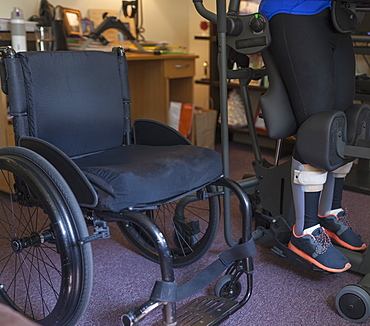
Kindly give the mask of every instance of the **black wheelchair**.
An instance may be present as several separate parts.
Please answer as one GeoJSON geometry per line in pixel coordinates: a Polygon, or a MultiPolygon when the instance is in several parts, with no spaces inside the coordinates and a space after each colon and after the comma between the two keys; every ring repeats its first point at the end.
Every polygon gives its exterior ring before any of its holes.
{"type": "Polygon", "coordinates": [[[91,241],[110,237],[109,222],[115,222],[134,247],[147,258],[159,263],[161,276],[154,284],[152,293],[148,301],[121,316],[123,325],[135,325],[157,307],[163,307],[163,324],[168,325],[205,325],[216,325],[243,306],[251,297],[253,265],[252,256],[255,250],[251,229],[251,210],[249,198],[238,183],[224,177],[221,156],[214,151],[195,146],[175,130],[161,123],[143,119],[130,123],[130,100],[126,57],[122,48],[114,48],[112,52],[85,51],[35,52],[16,53],[11,47],[1,48],[0,68],[3,92],[8,95],[16,146],[0,148],[0,301],[43,325],[75,325],[89,304],[93,278],[91,241]],[[217,232],[220,215],[220,199],[226,188],[238,197],[243,223],[240,240],[220,255],[216,261],[184,285],[176,286],[173,268],[194,263],[207,252],[217,232]],[[211,283],[224,272],[222,297],[206,296],[195,304],[190,303],[182,310],[176,309],[176,302],[187,298],[211,283]],[[235,298],[241,293],[240,282],[243,276],[246,280],[245,296],[239,301],[235,298]],[[235,297],[235,287],[239,290],[235,297]]]}

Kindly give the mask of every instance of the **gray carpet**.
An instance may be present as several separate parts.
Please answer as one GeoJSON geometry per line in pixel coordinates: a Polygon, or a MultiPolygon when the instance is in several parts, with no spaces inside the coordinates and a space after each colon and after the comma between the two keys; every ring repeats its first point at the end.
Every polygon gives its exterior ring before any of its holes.
{"type": "MultiPolygon", "coordinates": [[[[337,294],[345,285],[359,282],[362,276],[351,272],[335,275],[326,275],[303,268],[275,255],[270,249],[258,244],[258,250],[254,257],[255,267],[253,293],[249,302],[240,310],[221,325],[228,326],[251,325],[255,326],[318,325],[336,326],[353,324],[340,317],[335,308],[335,298],[337,294]]],[[[107,240],[97,240],[93,244],[95,282],[90,304],[85,314],[77,326],[111,326],[120,325],[120,316],[125,312],[147,300],[155,280],[160,279],[158,265],[147,260],[135,252],[114,224],[112,224],[112,238],[107,240]]],[[[370,202],[366,195],[345,191],[343,200],[349,211],[351,221],[357,226],[356,230],[368,244],[370,238],[369,214],[370,202]]],[[[188,267],[176,269],[176,279],[179,284],[185,282],[215,259],[220,251],[227,248],[223,236],[221,227],[215,243],[204,259],[188,267]]],[[[252,172],[251,164],[252,156],[249,146],[232,143],[230,153],[231,177],[237,180],[241,179],[244,172],[252,172]]],[[[238,238],[240,221],[237,202],[233,202],[232,219],[233,235],[238,238]]],[[[157,325],[162,311],[158,310],[145,318],[140,325],[150,326],[157,325]]],[[[212,294],[213,290],[211,286],[200,294],[212,294]]],[[[263,155],[270,156],[272,152],[266,151],[263,155]]],[[[362,325],[370,325],[369,321],[362,325]]]]}

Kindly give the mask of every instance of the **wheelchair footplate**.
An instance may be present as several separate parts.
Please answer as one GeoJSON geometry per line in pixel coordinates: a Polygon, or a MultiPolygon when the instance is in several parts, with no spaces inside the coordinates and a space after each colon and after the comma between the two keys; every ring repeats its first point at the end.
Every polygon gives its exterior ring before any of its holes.
{"type": "Polygon", "coordinates": [[[254,239],[236,245],[219,254],[219,258],[204,269],[188,282],[178,287],[175,281],[171,282],[165,281],[156,281],[149,301],[140,306],[133,309],[122,316],[122,324],[125,326],[135,326],[151,311],[161,306],[165,309],[169,308],[172,320],[172,322],[165,321],[162,325],[190,326],[219,325],[231,315],[244,306],[251,296],[252,288],[253,262],[252,256],[256,250],[254,239]],[[197,297],[180,308],[171,311],[171,305],[174,309],[176,303],[191,297],[201,290],[212,284],[218,277],[214,292],[216,296],[203,296],[197,297]],[[236,301],[242,291],[241,277],[245,278],[246,287],[244,296],[240,301],[236,301]],[[222,273],[226,273],[223,276],[219,277],[222,273]]]}
{"type": "Polygon", "coordinates": [[[205,326],[218,325],[232,314],[240,303],[236,301],[215,296],[201,296],[193,300],[177,310],[177,317],[178,319],[177,326],[190,326],[203,325],[205,326]]]}

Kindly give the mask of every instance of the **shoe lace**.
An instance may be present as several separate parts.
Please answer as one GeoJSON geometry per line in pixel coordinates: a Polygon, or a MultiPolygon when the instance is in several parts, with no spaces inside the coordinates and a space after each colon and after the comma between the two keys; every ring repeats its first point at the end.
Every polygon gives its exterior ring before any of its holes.
{"type": "Polygon", "coordinates": [[[348,227],[352,228],[352,227],[348,219],[348,210],[347,208],[343,208],[343,214],[340,215],[342,216],[337,216],[338,221],[345,226],[348,227]]]}
{"type": "Polygon", "coordinates": [[[315,252],[318,254],[324,254],[332,244],[329,236],[326,230],[322,228],[321,227],[321,232],[316,235],[315,236],[315,240],[317,241],[317,245],[315,249],[315,252]]]}

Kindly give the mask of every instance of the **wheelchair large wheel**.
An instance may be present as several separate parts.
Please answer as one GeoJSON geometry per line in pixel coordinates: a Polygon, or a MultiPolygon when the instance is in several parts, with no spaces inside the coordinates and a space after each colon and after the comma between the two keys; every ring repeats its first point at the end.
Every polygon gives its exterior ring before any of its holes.
{"type": "MultiPolygon", "coordinates": [[[[220,213],[219,203],[219,199],[216,195],[205,200],[200,200],[193,194],[180,199],[160,206],[156,209],[143,212],[155,222],[164,234],[170,247],[173,258],[173,267],[181,267],[191,264],[198,260],[208,251],[214,240],[218,230],[220,213]]],[[[137,226],[129,223],[122,222],[118,222],[119,228],[133,246],[145,257],[153,261],[158,262],[158,257],[154,245],[145,232],[137,226]]]]}
{"type": "Polygon", "coordinates": [[[80,208],[71,190],[57,171],[43,158],[31,151],[18,147],[0,148],[0,183],[2,192],[0,194],[0,300],[31,319],[37,321],[43,325],[75,325],[87,307],[92,289],[92,260],[91,245],[79,246],[78,241],[89,234],[80,208]]]}

